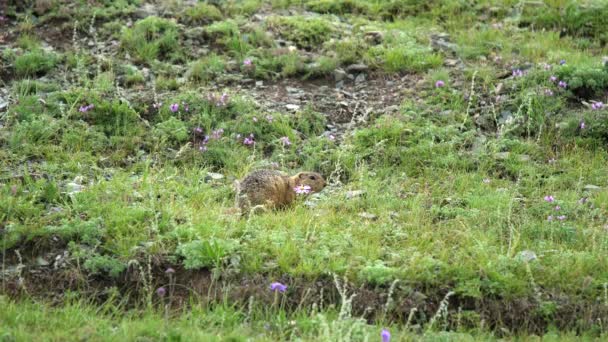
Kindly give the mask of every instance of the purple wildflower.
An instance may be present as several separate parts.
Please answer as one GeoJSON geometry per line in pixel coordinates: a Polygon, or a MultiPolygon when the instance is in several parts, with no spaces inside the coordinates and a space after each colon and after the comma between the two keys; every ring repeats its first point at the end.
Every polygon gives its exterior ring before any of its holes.
{"type": "Polygon", "coordinates": [[[287,287],[287,286],[279,282],[272,282],[270,286],[270,290],[275,292],[277,291],[282,293],[286,291],[287,287]]]}
{"type": "Polygon", "coordinates": [[[206,145],[202,144],[199,147],[199,151],[202,152],[206,152],[208,149],[206,145]]]}
{"type": "Polygon", "coordinates": [[[545,195],[544,200],[551,203],[552,202],[554,202],[554,197],[550,195],[547,196],[546,197],[545,195]]]}
{"type": "Polygon", "coordinates": [[[585,122],[583,121],[581,121],[579,125],[580,129],[585,129],[586,127],[585,122]]]}
{"type": "Polygon", "coordinates": [[[553,222],[553,217],[554,216],[550,215],[547,217],[547,221],[551,222],[552,220],[553,222]]]}
{"type": "Polygon", "coordinates": [[[295,187],[294,188],[294,192],[295,190],[296,194],[307,194],[311,192],[311,187],[307,185],[299,185],[295,187]]]}
{"type": "Polygon", "coordinates": [[[187,103],[183,102],[182,101],[182,105],[184,109],[184,111],[189,112],[189,105],[187,103]]]}
{"type": "Polygon", "coordinates": [[[561,210],[561,207],[558,205],[554,207],[554,210],[558,211],[561,210]]]}
{"type": "Polygon", "coordinates": [[[250,137],[246,137],[243,142],[246,145],[253,145],[255,143],[254,138],[254,136],[252,132],[249,136],[250,137]]]}
{"type": "Polygon", "coordinates": [[[550,89],[545,89],[544,92],[545,95],[548,96],[553,96],[554,94],[554,92],[550,89]]]}
{"type": "Polygon", "coordinates": [[[251,66],[252,64],[252,60],[248,58],[244,60],[243,63],[246,66],[251,66]]]}
{"type": "Polygon", "coordinates": [[[567,88],[567,83],[564,81],[559,81],[558,86],[561,88],[567,88]]]}
{"type": "Polygon", "coordinates": [[[224,129],[221,128],[213,131],[212,132],[211,138],[215,140],[219,140],[222,136],[223,132],[224,134],[224,129]]]}
{"type": "Polygon", "coordinates": [[[218,101],[216,102],[216,106],[220,107],[225,106],[226,106],[229,99],[228,95],[227,93],[223,93],[218,101]]]}
{"type": "Polygon", "coordinates": [[[559,64],[561,65],[565,65],[566,64],[566,60],[562,59],[563,60],[560,60],[559,64]]]}
{"type": "Polygon", "coordinates": [[[268,115],[267,114],[266,119],[269,123],[272,123],[274,119],[272,115],[268,115]]]}
{"type": "Polygon", "coordinates": [[[437,82],[436,80],[435,87],[438,88],[443,87],[445,86],[445,82],[442,80],[438,80],[437,82]]]}
{"type": "Polygon", "coordinates": [[[94,105],[92,104],[88,104],[90,105],[82,106],[79,108],[79,112],[85,113],[94,108],[94,105]]]}
{"type": "Polygon", "coordinates": [[[390,342],[391,336],[390,331],[386,329],[383,329],[381,333],[381,336],[382,342],[390,342]]]}
{"type": "Polygon", "coordinates": [[[163,287],[159,287],[156,291],[157,295],[161,297],[164,297],[166,293],[166,289],[163,287]]]}
{"type": "Polygon", "coordinates": [[[560,215],[562,216],[558,216],[557,219],[561,221],[564,221],[567,217],[564,215],[560,215]]]}
{"type": "Polygon", "coordinates": [[[161,102],[156,102],[154,103],[153,104],[153,108],[157,109],[161,108],[163,103],[161,102]]]}
{"type": "Polygon", "coordinates": [[[592,109],[595,110],[599,110],[603,108],[604,106],[605,105],[601,102],[595,101],[594,100],[591,106],[592,109]]]}
{"type": "Polygon", "coordinates": [[[282,146],[290,146],[291,144],[291,143],[288,137],[286,136],[284,136],[280,138],[280,142],[284,145],[282,146]]]}
{"type": "Polygon", "coordinates": [[[524,74],[522,70],[520,69],[516,69],[512,71],[512,76],[515,77],[522,77],[524,74]]]}
{"type": "Polygon", "coordinates": [[[552,82],[556,82],[558,80],[556,76],[552,75],[553,76],[550,76],[549,80],[552,82]]]}
{"type": "Polygon", "coordinates": [[[329,133],[328,138],[330,141],[335,141],[335,136],[331,134],[330,135],[329,133]]]}
{"type": "Polygon", "coordinates": [[[194,132],[197,133],[202,133],[203,131],[201,127],[196,127],[195,129],[194,127],[194,132]]]}
{"type": "Polygon", "coordinates": [[[203,140],[202,143],[203,144],[207,144],[209,140],[209,136],[207,135],[205,135],[203,140]]]}
{"type": "Polygon", "coordinates": [[[168,274],[174,274],[175,272],[176,271],[172,268],[170,267],[166,269],[165,273],[168,274]]]}
{"type": "Polygon", "coordinates": [[[179,109],[179,104],[175,103],[174,103],[170,105],[170,110],[173,112],[177,112],[179,109]]]}

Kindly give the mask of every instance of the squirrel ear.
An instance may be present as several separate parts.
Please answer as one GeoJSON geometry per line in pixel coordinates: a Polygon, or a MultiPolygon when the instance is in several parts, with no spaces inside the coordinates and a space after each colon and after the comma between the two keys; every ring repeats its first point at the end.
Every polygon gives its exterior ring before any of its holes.
{"type": "Polygon", "coordinates": [[[304,173],[298,173],[298,178],[302,179],[306,177],[304,173]]]}

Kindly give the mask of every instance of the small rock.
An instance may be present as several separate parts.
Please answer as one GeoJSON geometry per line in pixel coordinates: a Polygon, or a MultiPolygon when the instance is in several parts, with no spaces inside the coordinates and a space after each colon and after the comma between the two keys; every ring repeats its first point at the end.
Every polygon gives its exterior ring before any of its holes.
{"type": "Polygon", "coordinates": [[[292,104],[288,104],[287,103],[286,108],[291,111],[296,111],[300,109],[300,106],[298,105],[292,104]]]}
{"type": "Polygon", "coordinates": [[[351,199],[356,197],[360,197],[366,193],[366,191],[362,190],[352,190],[354,191],[349,191],[346,193],[346,197],[347,199],[351,199]]]}
{"type": "Polygon", "coordinates": [[[43,258],[41,257],[37,257],[36,260],[36,264],[39,266],[48,266],[50,263],[43,258]]]}
{"type": "Polygon", "coordinates": [[[365,74],[362,73],[358,75],[355,79],[355,83],[361,83],[365,82],[366,78],[365,74]]]}
{"type": "Polygon", "coordinates": [[[583,189],[587,191],[594,191],[601,190],[602,188],[598,186],[590,184],[586,185],[585,185],[583,189]]]}
{"type": "Polygon", "coordinates": [[[343,69],[339,68],[337,69],[335,69],[333,73],[334,79],[337,82],[341,81],[348,76],[347,75],[347,74],[343,69]]]}
{"type": "Polygon", "coordinates": [[[378,216],[370,213],[364,212],[363,213],[359,213],[358,216],[364,219],[370,220],[374,221],[378,219],[378,216]]]}
{"type": "Polygon", "coordinates": [[[499,160],[505,160],[509,158],[510,154],[510,152],[500,152],[495,154],[495,158],[499,160]]]}
{"type": "Polygon", "coordinates": [[[73,182],[66,184],[66,189],[68,194],[73,194],[81,192],[86,188],[84,186],[73,182]]]}
{"type": "Polygon", "coordinates": [[[256,84],[255,82],[256,87],[262,87],[263,85],[263,81],[256,81],[256,84]]]}
{"type": "Polygon", "coordinates": [[[511,111],[505,110],[506,111],[501,111],[499,121],[498,119],[499,124],[504,124],[513,120],[513,115],[511,111]]]}
{"type": "Polygon", "coordinates": [[[527,250],[523,250],[525,251],[521,251],[518,255],[518,258],[523,261],[528,262],[533,261],[537,259],[537,254],[536,256],[535,252],[527,250]]]}
{"type": "Polygon", "coordinates": [[[523,154],[519,156],[520,161],[525,162],[527,162],[531,160],[531,157],[529,155],[523,154]]]}
{"type": "Polygon", "coordinates": [[[253,79],[245,78],[240,80],[240,83],[245,85],[250,84],[254,84],[255,82],[255,80],[253,79]]]}
{"type": "Polygon", "coordinates": [[[139,7],[135,10],[134,15],[136,18],[143,19],[152,16],[157,16],[158,14],[158,10],[157,12],[156,7],[158,6],[148,3],[139,7]]]}
{"type": "Polygon", "coordinates": [[[397,105],[392,105],[390,106],[389,106],[384,109],[384,113],[391,114],[397,112],[398,112],[400,107],[397,105]]]}
{"type": "Polygon", "coordinates": [[[460,62],[456,59],[446,59],[444,62],[445,65],[449,67],[454,67],[458,65],[459,63],[460,62]]]}
{"type": "Polygon", "coordinates": [[[223,179],[224,179],[224,175],[223,175],[219,173],[208,172],[205,178],[205,182],[214,181],[219,181],[223,179]]]}
{"type": "Polygon", "coordinates": [[[364,72],[368,70],[368,66],[364,64],[352,64],[346,67],[346,72],[351,73],[359,73],[364,72]]]}
{"type": "Polygon", "coordinates": [[[380,44],[383,40],[384,36],[382,32],[378,31],[370,31],[365,33],[365,39],[369,42],[375,44],[380,44]]]}

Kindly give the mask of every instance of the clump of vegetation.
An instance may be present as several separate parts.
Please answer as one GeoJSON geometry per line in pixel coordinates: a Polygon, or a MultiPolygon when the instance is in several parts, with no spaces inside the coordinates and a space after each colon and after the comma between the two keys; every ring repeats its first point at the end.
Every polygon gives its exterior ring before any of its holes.
{"type": "Polygon", "coordinates": [[[186,23],[193,24],[207,24],[216,21],[221,20],[223,17],[221,11],[216,7],[212,5],[205,3],[199,3],[195,5],[187,8],[183,11],[182,18],[186,23]]]}
{"type": "Polygon", "coordinates": [[[321,45],[329,39],[334,30],[332,24],[327,20],[323,18],[291,17],[271,17],[269,21],[268,25],[279,34],[286,39],[295,43],[300,48],[310,50],[321,45]]]}
{"type": "Polygon", "coordinates": [[[608,24],[608,19],[604,14],[608,9],[608,4],[604,2],[598,1],[585,3],[576,1],[567,1],[565,2],[545,3],[541,5],[535,5],[523,6],[523,12],[521,20],[521,25],[526,26],[530,25],[535,27],[556,30],[568,35],[597,39],[603,44],[608,43],[608,34],[605,29],[608,24]]]}
{"type": "Polygon", "coordinates": [[[372,5],[367,2],[362,1],[358,0],[346,0],[342,1],[326,0],[313,0],[307,2],[306,6],[309,10],[314,11],[319,13],[344,14],[365,14],[369,12],[372,5]]]}
{"type": "Polygon", "coordinates": [[[199,82],[204,82],[209,81],[221,75],[225,70],[225,63],[222,57],[215,54],[206,57],[192,63],[186,75],[188,79],[199,82]]]}
{"type": "Polygon", "coordinates": [[[565,82],[565,86],[570,92],[578,97],[589,100],[590,99],[594,99],[604,93],[608,88],[608,64],[601,67],[586,66],[564,65],[554,72],[557,77],[556,83],[557,83],[559,87],[559,82],[565,82]]]}
{"type": "Polygon", "coordinates": [[[370,47],[366,53],[365,60],[370,64],[389,72],[419,72],[438,67],[442,65],[443,59],[440,55],[435,53],[428,47],[417,43],[415,39],[402,32],[391,32],[387,36],[383,44],[370,47]]]}
{"type": "Polygon", "coordinates": [[[121,43],[123,48],[141,62],[150,63],[156,59],[170,59],[179,56],[180,50],[179,46],[177,25],[170,20],[152,16],[136,22],[132,28],[124,30],[121,37],[121,43]]]}
{"type": "Polygon", "coordinates": [[[15,71],[19,76],[40,76],[52,70],[58,62],[58,57],[53,53],[48,53],[40,49],[35,49],[35,50],[26,52],[22,55],[16,57],[13,63],[15,71]]]}

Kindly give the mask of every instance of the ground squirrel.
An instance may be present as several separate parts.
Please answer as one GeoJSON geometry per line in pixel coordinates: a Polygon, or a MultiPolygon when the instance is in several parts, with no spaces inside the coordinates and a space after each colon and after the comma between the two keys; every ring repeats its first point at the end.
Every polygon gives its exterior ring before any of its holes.
{"type": "Polygon", "coordinates": [[[312,193],[321,191],[325,187],[326,183],[320,174],[313,172],[301,172],[293,176],[289,176],[279,171],[271,170],[259,170],[251,173],[244,178],[241,182],[237,182],[236,186],[237,196],[237,205],[243,214],[258,206],[270,209],[287,207],[294,202],[298,191],[305,193],[312,193]]]}

